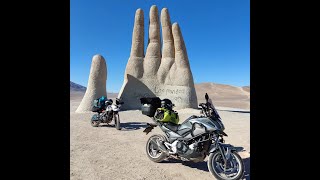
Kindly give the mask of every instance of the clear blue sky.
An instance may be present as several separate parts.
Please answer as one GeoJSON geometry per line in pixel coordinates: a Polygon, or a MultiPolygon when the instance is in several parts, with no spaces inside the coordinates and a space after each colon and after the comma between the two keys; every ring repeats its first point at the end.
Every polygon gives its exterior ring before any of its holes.
{"type": "Polygon", "coordinates": [[[211,82],[236,86],[243,86],[250,85],[250,0],[70,0],[70,80],[83,86],[87,86],[92,57],[96,54],[100,54],[106,59],[108,75],[107,76],[107,92],[118,92],[122,85],[125,69],[130,53],[135,11],[140,8],[144,11],[145,23],[145,50],[147,44],[148,32],[149,10],[152,5],[157,5],[159,12],[159,17],[162,8],[168,8],[172,23],[178,22],[185,42],[193,76],[195,83],[207,82],[211,82]]]}

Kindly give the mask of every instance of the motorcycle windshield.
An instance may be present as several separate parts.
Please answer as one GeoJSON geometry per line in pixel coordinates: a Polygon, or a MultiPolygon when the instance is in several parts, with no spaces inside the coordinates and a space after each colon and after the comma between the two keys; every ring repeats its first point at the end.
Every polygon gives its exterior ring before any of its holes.
{"type": "Polygon", "coordinates": [[[223,131],[225,128],[220,118],[214,117],[213,116],[209,118],[214,122],[214,123],[219,125],[219,129],[221,129],[223,131]]]}
{"type": "Polygon", "coordinates": [[[209,99],[208,102],[209,102],[211,107],[213,111],[212,112],[212,116],[215,118],[219,119],[221,122],[221,118],[216,110],[216,109],[213,104],[211,99],[209,99]]]}

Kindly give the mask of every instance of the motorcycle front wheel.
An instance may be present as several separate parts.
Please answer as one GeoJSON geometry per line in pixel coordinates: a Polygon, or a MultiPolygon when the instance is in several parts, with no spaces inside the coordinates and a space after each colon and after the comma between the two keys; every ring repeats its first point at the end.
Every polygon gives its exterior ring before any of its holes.
{"type": "Polygon", "coordinates": [[[120,124],[120,119],[119,114],[114,114],[114,120],[116,129],[119,130],[121,129],[120,124]]]}
{"type": "Polygon", "coordinates": [[[208,168],[211,174],[216,178],[220,180],[238,180],[242,178],[244,173],[244,164],[242,160],[242,159],[237,152],[231,152],[231,156],[227,162],[227,166],[225,170],[224,166],[225,163],[220,152],[214,152],[209,155],[208,162],[208,168]]]}

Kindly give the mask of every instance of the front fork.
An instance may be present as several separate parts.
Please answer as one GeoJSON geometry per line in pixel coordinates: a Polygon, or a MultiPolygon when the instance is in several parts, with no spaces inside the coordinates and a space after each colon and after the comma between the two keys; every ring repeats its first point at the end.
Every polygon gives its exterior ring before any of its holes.
{"type": "Polygon", "coordinates": [[[229,152],[231,152],[229,147],[226,147],[227,150],[225,152],[224,148],[221,147],[221,145],[218,145],[218,148],[220,152],[225,163],[224,164],[224,171],[226,171],[227,165],[227,161],[229,160],[230,156],[231,153],[229,152]]]}
{"type": "Polygon", "coordinates": [[[226,171],[227,166],[227,162],[230,158],[231,156],[231,152],[234,151],[241,151],[244,149],[240,147],[235,147],[229,144],[224,144],[223,141],[224,143],[223,139],[219,139],[219,137],[216,137],[213,144],[215,145],[213,146],[215,147],[211,148],[210,153],[212,153],[216,151],[220,151],[222,157],[224,161],[224,171],[226,171]]]}

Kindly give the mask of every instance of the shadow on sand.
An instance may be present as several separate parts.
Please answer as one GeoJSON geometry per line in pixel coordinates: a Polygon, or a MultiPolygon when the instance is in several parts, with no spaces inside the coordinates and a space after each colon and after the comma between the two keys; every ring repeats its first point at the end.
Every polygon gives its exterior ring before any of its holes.
{"type": "MultiPolygon", "coordinates": [[[[197,162],[199,163],[185,161],[174,159],[170,158],[170,159],[160,162],[163,163],[181,163],[183,165],[187,166],[191,168],[195,168],[206,172],[209,172],[209,170],[207,165],[207,161],[197,162]]],[[[246,180],[250,180],[250,157],[246,158],[243,159],[243,160],[245,168],[244,170],[244,174],[242,179],[246,180]]]]}
{"type": "Polygon", "coordinates": [[[192,162],[182,162],[182,164],[191,168],[195,168],[203,171],[209,172],[208,166],[207,165],[207,161],[203,161],[201,162],[196,162],[198,163],[192,162]]]}
{"type": "Polygon", "coordinates": [[[244,173],[243,179],[248,180],[250,180],[250,157],[246,158],[243,159],[243,160],[245,168],[244,173]]]}
{"type": "MultiPolygon", "coordinates": [[[[121,123],[120,121],[120,127],[122,131],[129,131],[136,130],[147,127],[148,126],[144,123],[138,122],[133,122],[121,123]]],[[[101,127],[108,127],[115,128],[115,124],[111,123],[112,124],[104,124],[106,123],[98,125],[101,127]]]]}
{"type": "Polygon", "coordinates": [[[187,166],[191,168],[194,168],[208,172],[209,172],[207,165],[207,161],[197,162],[197,163],[190,161],[184,161],[176,159],[170,158],[166,160],[161,162],[162,163],[179,163],[183,165],[187,166]]]}
{"type": "Polygon", "coordinates": [[[115,124],[108,124],[104,123],[99,125],[101,127],[110,127],[114,128],[115,126],[115,124]]]}
{"type": "Polygon", "coordinates": [[[120,123],[120,127],[123,128],[120,130],[126,131],[139,130],[137,129],[145,128],[147,127],[146,123],[136,122],[128,122],[124,123],[120,123]]]}

